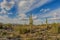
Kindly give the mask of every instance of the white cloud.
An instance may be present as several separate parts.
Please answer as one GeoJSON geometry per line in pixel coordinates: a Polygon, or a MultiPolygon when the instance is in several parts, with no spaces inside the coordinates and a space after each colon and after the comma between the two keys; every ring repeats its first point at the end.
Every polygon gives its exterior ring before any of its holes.
{"type": "Polygon", "coordinates": [[[6,0],[2,1],[4,2],[1,2],[1,7],[4,8],[6,3],[6,0]]]}
{"type": "Polygon", "coordinates": [[[27,2],[25,1],[20,1],[19,3],[19,7],[21,7],[27,2]]]}
{"type": "Polygon", "coordinates": [[[44,24],[45,22],[45,20],[37,19],[33,21],[33,24],[38,25],[44,24]]]}
{"type": "Polygon", "coordinates": [[[13,19],[8,17],[7,15],[3,16],[0,16],[0,22],[5,23],[10,23],[14,24],[12,23],[17,24],[24,24],[24,22],[27,24],[30,23],[28,21],[24,21],[22,19],[17,18],[13,18],[13,19]]]}
{"type": "Polygon", "coordinates": [[[0,13],[1,14],[7,14],[5,10],[2,9],[0,13]]]}
{"type": "Polygon", "coordinates": [[[41,24],[41,20],[40,19],[36,19],[36,21],[35,19],[33,24],[37,25],[40,24],[41,24]]]}
{"type": "Polygon", "coordinates": [[[26,14],[20,13],[22,14],[17,15],[22,18],[22,19],[26,17],[26,14]]]}
{"type": "MultiPolygon", "coordinates": [[[[43,5],[43,4],[48,3],[54,0],[39,0],[38,1],[32,8],[32,9],[37,7],[37,8],[43,5]]],[[[36,0],[36,1],[37,1],[37,0],[36,0]]]]}
{"type": "Polygon", "coordinates": [[[35,8],[37,8],[48,2],[51,2],[51,0],[20,0],[22,1],[18,2],[19,6],[18,4],[19,8],[18,7],[19,11],[19,15],[21,13],[25,13],[35,8]]]}
{"type": "Polygon", "coordinates": [[[32,15],[32,19],[34,20],[38,18],[37,17],[36,15],[32,15]]]}
{"type": "Polygon", "coordinates": [[[60,19],[60,8],[59,8],[55,10],[54,10],[47,14],[52,14],[48,16],[52,16],[53,19],[60,19]]]}
{"type": "Polygon", "coordinates": [[[11,0],[9,3],[6,0],[3,0],[3,2],[1,2],[0,7],[2,10],[0,11],[0,14],[3,14],[4,15],[4,14],[11,14],[11,13],[7,13],[8,10],[10,10],[14,6],[15,2],[14,0],[11,0]],[[5,10],[5,9],[7,9],[5,10]],[[7,11],[6,10],[7,10],[7,11]]]}
{"type": "Polygon", "coordinates": [[[39,11],[44,13],[50,11],[50,9],[48,8],[44,8],[46,9],[42,9],[39,11]]]}
{"type": "Polygon", "coordinates": [[[5,8],[6,10],[10,10],[15,3],[13,0],[10,1],[12,2],[7,3],[7,1],[5,0],[2,1],[4,2],[1,2],[1,8],[5,8]]]}
{"type": "Polygon", "coordinates": [[[8,14],[14,14],[10,12],[9,12],[8,14]]]}

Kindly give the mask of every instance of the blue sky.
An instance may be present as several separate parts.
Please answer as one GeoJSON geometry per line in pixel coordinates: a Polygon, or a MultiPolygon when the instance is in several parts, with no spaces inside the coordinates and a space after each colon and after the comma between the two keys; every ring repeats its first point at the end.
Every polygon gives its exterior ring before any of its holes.
{"type": "Polygon", "coordinates": [[[0,22],[5,23],[13,23],[22,24],[27,23],[28,25],[29,21],[29,16],[32,12],[33,15],[32,15],[34,22],[34,24],[38,24],[45,23],[45,19],[48,18],[48,22],[50,23],[54,22],[54,20],[58,22],[60,22],[59,19],[60,21],[60,10],[59,12],[60,8],[60,0],[0,0],[0,22]],[[25,19],[27,20],[22,20],[25,19]]]}

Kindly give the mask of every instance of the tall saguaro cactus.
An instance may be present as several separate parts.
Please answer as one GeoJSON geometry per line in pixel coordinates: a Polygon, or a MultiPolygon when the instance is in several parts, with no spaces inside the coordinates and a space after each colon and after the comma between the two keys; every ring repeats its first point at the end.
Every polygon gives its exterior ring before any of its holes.
{"type": "Polygon", "coordinates": [[[33,23],[32,14],[31,12],[29,19],[30,30],[30,34],[31,32],[33,23]]]}
{"type": "Polygon", "coordinates": [[[30,15],[29,21],[30,19],[30,24],[32,27],[33,24],[32,13],[30,15]]]}

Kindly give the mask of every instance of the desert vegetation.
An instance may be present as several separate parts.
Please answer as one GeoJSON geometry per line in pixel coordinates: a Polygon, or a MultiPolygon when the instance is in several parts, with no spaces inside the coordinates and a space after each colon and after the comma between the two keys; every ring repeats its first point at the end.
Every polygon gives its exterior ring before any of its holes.
{"type": "Polygon", "coordinates": [[[29,25],[24,24],[26,25],[16,24],[9,24],[11,23],[6,24],[0,23],[0,40],[60,40],[60,23],[54,23],[50,24],[48,23],[48,19],[46,17],[46,23],[45,24],[37,25],[33,25],[33,21],[31,15],[29,21],[30,19],[30,21],[29,25]]]}

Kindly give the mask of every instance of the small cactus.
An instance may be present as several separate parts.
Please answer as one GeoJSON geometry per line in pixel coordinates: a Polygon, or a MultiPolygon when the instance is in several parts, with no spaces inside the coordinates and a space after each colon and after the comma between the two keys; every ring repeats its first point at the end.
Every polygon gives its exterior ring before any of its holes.
{"type": "Polygon", "coordinates": [[[46,26],[48,26],[48,19],[46,17],[46,26]]]}

